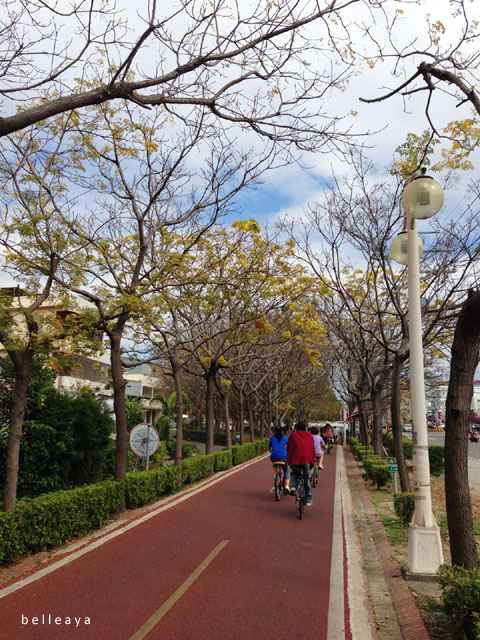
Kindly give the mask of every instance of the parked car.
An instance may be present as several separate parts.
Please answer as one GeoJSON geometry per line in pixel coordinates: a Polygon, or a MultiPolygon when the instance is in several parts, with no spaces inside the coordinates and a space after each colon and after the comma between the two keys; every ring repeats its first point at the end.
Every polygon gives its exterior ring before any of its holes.
{"type": "Polygon", "coordinates": [[[412,425],[411,423],[407,423],[402,426],[402,431],[407,432],[412,432],[412,425]]]}

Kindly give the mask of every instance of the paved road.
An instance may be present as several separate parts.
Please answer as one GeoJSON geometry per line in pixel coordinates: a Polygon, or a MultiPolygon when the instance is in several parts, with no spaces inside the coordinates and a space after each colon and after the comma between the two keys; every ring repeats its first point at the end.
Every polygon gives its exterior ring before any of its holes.
{"type": "MultiPolygon", "coordinates": [[[[471,486],[480,488],[480,443],[473,443],[468,440],[468,462],[469,482],[471,486]]],[[[428,443],[432,445],[444,446],[445,434],[441,432],[432,432],[428,431],[428,443]]],[[[411,433],[406,433],[407,436],[411,438],[411,433]]]]}
{"type": "Polygon", "coordinates": [[[352,640],[351,628],[364,629],[360,638],[371,638],[362,604],[365,594],[361,585],[359,559],[347,492],[341,447],[327,459],[320,486],[314,490],[314,503],[301,521],[297,519],[293,498],[287,497],[276,504],[272,491],[272,470],[267,458],[260,459],[216,476],[180,495],[163,501],[141,518],[129,522],[95,541],[55,558],[53,564],[35,572],[31,577],[0,590],[0,638],[108,640],[172,639],[217,640],[256,638],[277,640],[309,637],[312,633],[319,640],[352,640]]]}

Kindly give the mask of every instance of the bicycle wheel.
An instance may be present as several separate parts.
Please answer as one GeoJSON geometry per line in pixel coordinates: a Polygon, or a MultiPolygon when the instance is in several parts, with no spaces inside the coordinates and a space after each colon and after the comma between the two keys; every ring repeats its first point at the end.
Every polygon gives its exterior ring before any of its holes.
{"type": "MultiPolygon", "coordinates": [[[[303,486],[298,490],[298,519],[302,519],[304,503],[304,490],[303,486]]],[[[300,482],[303,485],[303,477],[300,482]]]]}
{"type": "Polygon", "coordinates": [[[316,465],[314,465],[311,471],[311,483],[313,489],[314,487],[315,489],[317,480],[316,471],[316,465]]]}
{"type": "Polygon", "coordinates": [[[277,467],[275,475],[274,483],[275,495],[276,501],[280,501],[281,494],[283,490],[283,475],[280,469],[277,467]]]}

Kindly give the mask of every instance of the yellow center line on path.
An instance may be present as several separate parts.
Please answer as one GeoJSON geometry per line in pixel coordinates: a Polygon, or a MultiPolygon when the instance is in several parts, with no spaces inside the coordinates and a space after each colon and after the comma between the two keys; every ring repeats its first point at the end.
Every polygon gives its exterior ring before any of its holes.
{"type": "Polygon", "coordinates": [[[222,540],[202,562],[183,583],[141,627],[131,636],[130,640],[142,640],[166,614],[192,585],[226,545],[228,544],[229,540],[222,540]]]}

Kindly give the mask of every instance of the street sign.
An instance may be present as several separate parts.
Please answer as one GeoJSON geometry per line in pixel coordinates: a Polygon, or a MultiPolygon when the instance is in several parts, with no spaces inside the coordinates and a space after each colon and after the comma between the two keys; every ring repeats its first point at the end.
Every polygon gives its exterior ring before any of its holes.
{"type": "Polygon", "coordinates": [[[387,460],[387,471],[390,472],[398,472],[398,465],[397,461],[395,457],[388,457],[387,460]]]}

